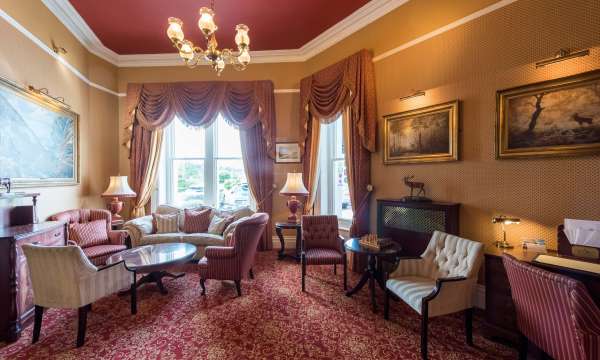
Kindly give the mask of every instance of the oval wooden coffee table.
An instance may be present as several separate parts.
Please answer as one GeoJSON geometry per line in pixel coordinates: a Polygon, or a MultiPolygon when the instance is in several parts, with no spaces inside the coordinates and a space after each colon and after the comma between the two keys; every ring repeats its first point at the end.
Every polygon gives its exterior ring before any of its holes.
{"type": "Polygon", "coordinates": [[[135,280],[131,287],[132,297],[132,313],[137,313],[136,294],[137,287],[147,283],[155,282],[161,294],[167,294],[167,291],[162,282],[162,277],[177,278],[182,277],[186,273],[174,274],[166,271],[173,266],[183,264],[191,260],[197,251],[196,246],[188,243],[161,243],[163,244],[146,245],[126,250],[109,257],[106,262],[107,265],[123,261],[127,269],[137,274],[145,274],[139,281],[135,280]]]}

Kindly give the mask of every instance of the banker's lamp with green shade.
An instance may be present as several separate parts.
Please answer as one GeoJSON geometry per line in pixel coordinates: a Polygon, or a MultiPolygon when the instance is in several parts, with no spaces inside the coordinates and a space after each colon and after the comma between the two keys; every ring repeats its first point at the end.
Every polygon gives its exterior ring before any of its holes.
{"type": "Polygon", "coordinates": [[[509,217],[502,215],[492,218],[492,223],[500,223],[502,227],[503,237],[502,241],[496,241],[496,247],[501,248],[509,249],[514,247],[507,242],[506,237],[506,225],[515,224],[519,224],[521,219],[513,217],[509,217]]]}

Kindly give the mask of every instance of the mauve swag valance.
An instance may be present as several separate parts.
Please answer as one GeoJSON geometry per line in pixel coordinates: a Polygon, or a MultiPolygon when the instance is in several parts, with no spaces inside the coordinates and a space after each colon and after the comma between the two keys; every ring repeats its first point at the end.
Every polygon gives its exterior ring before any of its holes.
{"type": "Polygon", "coordinates": [[[205,82],[148,83],[140,84],[129,84],[127,91],[128,113],[131,117],[132,122],[148,130],[152,130],[165,127],[172,121],[175,115],[188,125],[206,127],[216,120],[220,112],[228,122],[241,129],[251,129],[259,122],[262,130],[262,135],[266,143],[268,154],[273,155],[274,147],[273,143],[275,131],[275,112],[273,86],[272,81],[242,81],[236,82],[214,81],[205,82]]]}

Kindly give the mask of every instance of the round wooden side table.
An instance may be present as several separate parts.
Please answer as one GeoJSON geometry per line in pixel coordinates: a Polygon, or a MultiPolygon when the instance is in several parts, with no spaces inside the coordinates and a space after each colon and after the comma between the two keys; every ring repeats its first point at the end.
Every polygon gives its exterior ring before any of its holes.
{"type": "Polygon", "coordinates": [[[401,250],[401,246],[397,244],[379,250],[361,246],[359,242],[360,238],[351,238],[344,243],[345,249],[358,254],[366,254],[368,258],[368,266],[355,287],[346,292],[346,296],[350,297],[351,296],[363,288],[368,281],[373,312],[376,312],[377,306],[375,296],[375,283],[379,284],[380,288],[385,291],[384,277],[378,263],[381,257],[386,257],[398,255],[401,250]]]}
{"type": "Polygon", "coordinates": [[[279,222],[275,224],[275,231],[279,238],[281,246],[280,250],[278,254],[278,259],[281,260],[287,257],[290,257],[297,261],[300,261],[302,232],[300,223],[279,222]],[[296,237],[295,254],[286,254],[285,249],[285,243],[283,233],[284,229],[296,229],[296,237]]]}

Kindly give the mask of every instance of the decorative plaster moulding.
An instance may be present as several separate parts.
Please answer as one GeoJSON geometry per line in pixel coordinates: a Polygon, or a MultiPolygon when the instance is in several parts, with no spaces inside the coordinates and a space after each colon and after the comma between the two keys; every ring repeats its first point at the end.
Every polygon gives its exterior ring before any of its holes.
{"type": "MultiPolygon", "coordinates": [[[[252,63],[258,63],[304,62],[395,9],[408,2],[410,0],[372,0],[298,49],[259,51],[251,51],[252,63]]],[[[120,55],[103,45],[100,40],[68,0],[42,0],[45,6],[60,20],[88,51],[118,67],[144,67],[167,66],[185,66],[177,53],[159,54],[120,55]]]]}

